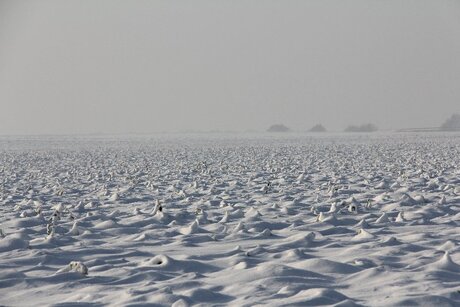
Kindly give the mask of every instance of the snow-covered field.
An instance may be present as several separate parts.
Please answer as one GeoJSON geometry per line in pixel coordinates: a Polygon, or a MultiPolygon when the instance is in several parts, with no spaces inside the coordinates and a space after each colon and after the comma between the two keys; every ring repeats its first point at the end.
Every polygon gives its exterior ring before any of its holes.
{"type": "Polygon", "coordinates": [[[257,305],[416,306],[460,306],[460,133],[444,134],[394,134],[254,135],[91,137],[0,137],[0,305],[13,306],[51,305],[60,306],[109,305],[120,306],[159,305],[163,306],[212,305],[251,306],[257,305]]]}

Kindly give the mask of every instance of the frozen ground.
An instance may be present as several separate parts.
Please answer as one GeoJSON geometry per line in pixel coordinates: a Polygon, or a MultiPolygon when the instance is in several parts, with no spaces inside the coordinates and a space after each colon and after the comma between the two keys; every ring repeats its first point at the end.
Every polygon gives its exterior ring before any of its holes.
{"type": "Polygon", "coordinates": [[[13,306],[51,305],[58,306],[221,305],[244,306],[264,305],[409,306],[460,306],[460,134],[404,134],[289,136],[170,136],[118,138],[104,137],[0,137],[0,229],[0,305],[13,306]]]}

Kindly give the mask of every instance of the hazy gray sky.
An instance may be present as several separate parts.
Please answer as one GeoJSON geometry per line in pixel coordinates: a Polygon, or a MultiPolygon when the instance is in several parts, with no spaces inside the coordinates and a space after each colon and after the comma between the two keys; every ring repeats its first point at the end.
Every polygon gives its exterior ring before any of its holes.
{"type": "Polygon", "coordinates": [[[368,0],[274,1],[265,0],[191,1],[96,1],[0,0],[0,134],[176,131],[189,129],[202,130],[263,130],[273,123],[283,123],[294,129],[304,130],[319,122],[330,129],[341,130],[349,124],[374,123],[382,129],[439,125],[454,112],[460,112],[460,1],[411,0],[399,1],[368,0]]]}

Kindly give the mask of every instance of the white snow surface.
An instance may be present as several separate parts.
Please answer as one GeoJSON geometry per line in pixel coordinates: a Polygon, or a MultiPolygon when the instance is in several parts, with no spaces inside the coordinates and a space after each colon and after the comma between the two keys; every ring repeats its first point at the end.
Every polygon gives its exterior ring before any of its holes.
{"type": "Polygon", "coordinates": [[[400,134],[344,135],[327,133],[323,135],[218,135],[94,136],[0,137],[0,306],[216,306],[292,305],[303,306],[460,306],[460,134],[400,134]]]}

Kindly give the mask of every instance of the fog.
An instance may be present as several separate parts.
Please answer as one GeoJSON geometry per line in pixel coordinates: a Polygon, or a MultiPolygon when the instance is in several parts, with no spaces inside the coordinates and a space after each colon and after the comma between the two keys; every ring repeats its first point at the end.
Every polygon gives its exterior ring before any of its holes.
{"type": "Polygon", "coordinates": [[[451,114],[460,112],[460,1],[372,1],[368,0],[332,1],[199,1],[43,1],[0,1],[0,134],[95,133],[113,133],[179,131],[231,131],[266,130],[270,125],[281,123],[294,130],[306,131],[319,122],[329,130],[341,131],[351,124],[373,123],[381,129],[440,126],[451,114]]]}

